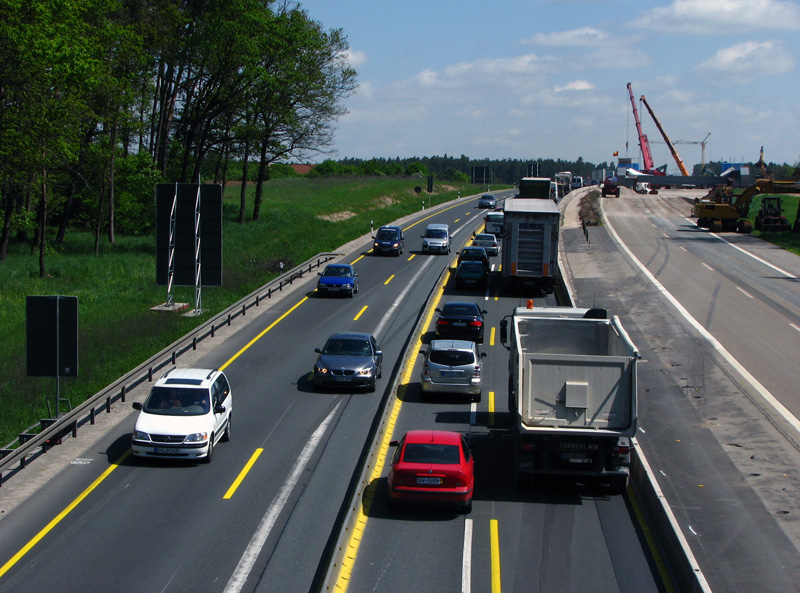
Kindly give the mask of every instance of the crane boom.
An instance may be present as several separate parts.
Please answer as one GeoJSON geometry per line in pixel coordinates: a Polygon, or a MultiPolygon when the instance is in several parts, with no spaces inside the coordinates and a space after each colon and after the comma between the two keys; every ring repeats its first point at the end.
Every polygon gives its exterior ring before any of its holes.
{"type": "Polygon", "coordinates": [[[643,172],[653,174],[655,171],[654,160],[653,162],[650,146],[647,137],[643,132],[635,102],[634,96],[632,90],[631,83],[627,83],[627,88],[629,92],[631,102],[637,131],[639,139],[639,143],[642,154],[644,167],[643,172]]]}
{"type": "Polygon", "coordinates": [[[683,176],[690,176],[683,162],[653,111],[647,102],[643,94],[640,99],[645,106],[656,125],[677,164],[677,165],[683,176]]]}

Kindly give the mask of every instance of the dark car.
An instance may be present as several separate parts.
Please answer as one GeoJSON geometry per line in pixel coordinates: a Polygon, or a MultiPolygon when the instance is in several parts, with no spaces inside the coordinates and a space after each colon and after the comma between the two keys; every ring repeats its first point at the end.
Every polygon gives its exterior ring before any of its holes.
{"type": "Polygon", "coordinates": [[[315,349],[319,356],[314,366],[313,373],[313,382],[315,387],[329,386],[330,387],[365,388],[369,391],[375,391],[377,380],[382,376],[382,352],[375,338],[371,334],[354,332],[343,332],[330,335],[324,347],[315,349]]]}
{"type": "Polygon", "coordinates": [[[393,254],[398,256],[404,252],[404,236],[401,228],[397,226],[382,226],[377,231],[374,237],[373,246],[373,254],[378,255],[385,253],[393,254]]]}
{"type": "Polygon", "coordinates": [[[439,313],[436,323],[435,333],[437,338],[446,337],[450,338],[471,340],[483,344],[484,334],[484,317],[486,311],[481,309],[475,302],[448,302],[440,309],[436,309],[439,313]]]}
{"type": "Polygon", "coordinates": [[[491,268],[491,266],[488,254],[485,248],[480,246],[465,246],[459,253],[457,264],[458,265],[465,261],[476,261],[481,262],[486,270],[487,276],[491,268]]]}
{"type": "Polygon", "coordinates": [[[317,284],[317,290],[319,294],[343,294],[351,297],[358,292],[359,286],[358,274],[354,266],[347,264],[329,264],[323,271],[319,273],[320,277],[317,284]]]}
{"type": "Polygon", "coordinates": [[[488,272],[484,265],[481,261],[462,261],[457,267],[454,278],[456,288],[464,288],[473,287],[486,288],[488,285],[488,272]]]}
{"type": "Polygon", "coordinates": [[[497,205],[497,201],[496,197],[491,194],[483,194],[479,199],[478,204],[478,208],[489,208],[494,209],[497,205]]]}

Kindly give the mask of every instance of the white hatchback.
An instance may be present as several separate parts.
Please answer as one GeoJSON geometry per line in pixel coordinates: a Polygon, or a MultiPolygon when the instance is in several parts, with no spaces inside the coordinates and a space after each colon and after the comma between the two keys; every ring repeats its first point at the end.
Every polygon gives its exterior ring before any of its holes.
{"type": "Polygon", "coordinates": [[[135,456],[183,459],[200,459],[210,463],[216,442],[229,440],[231,433],[232,403],[231,388],[225,375],[221,371],[208,369],[183,369],[173,368],[165,373],[155,384],[144,403],[135,402],[132,407],[140,411],[132,435],[132,451],[135,456]]]}

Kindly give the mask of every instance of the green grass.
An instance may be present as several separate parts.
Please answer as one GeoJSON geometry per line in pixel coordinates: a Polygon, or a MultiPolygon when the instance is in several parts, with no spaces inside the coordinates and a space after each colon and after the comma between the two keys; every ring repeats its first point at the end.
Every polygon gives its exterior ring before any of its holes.
{"type": "MultiPolygon", "coordinates": [[[[795,254],[800,255],[800,233],[791,232],[763,232],[754,230],[753,235],[758,236],[764,240],[774,244],[795,254]]],[[[789,224],[793,226],[798,214],[798,204],[800,204],[800,195],[779,195],[782,202],[782,214],[787,217],[789,224]]],[[[756,215],[760,208],[763,197],[775,194],[765,194],[754,197],[751,203],[748,217],[754,224],[756,215]]]]}
{"type": "MultiPolygon", "coordinates": [[[[420,179],[381,179],[343,180],[288,178],[270,181],[266,188],[259,221],[252,222],[253,187],[248,187],[246,224],[238,225],[240,186],[226,187],[223,206],[223,287],[203,288],[203,316],[191,317],[150,311],[150,307],[166,301],[166,287],[155,285],[155,237],[118,237],[114,246],[102,239],[99,256],[94,255],[94,237],[89,233],[69,231],[61,248],[48,247],[45,278],[39,279],[38,253],[32,254],[29,244],[11,244],[6,262],[0,262],[0,328],[6,345],[0,363],[0,446],[11,442],[24,429],[48,417],[46,400],[53,402],[56,391],[56,378],[30,378],[26,376],[25,298],[29,295],[77,295],[79,306],[79,377],[60,380],[60,396],[68,398],[74,407],[214,315],[278,275],[281,261],[287,270],[321,252],[330,251],[369,232],[371,220],[375,228],[421,209],[421,198],[413,191],[420,179]]],[[[446,187],[435,187],[434,204],[481,191],[470,184],[452,184],[446,187]]],[[[176,302],[194,303],[194,287],[175,287],[173,294],[176,302]]]]}

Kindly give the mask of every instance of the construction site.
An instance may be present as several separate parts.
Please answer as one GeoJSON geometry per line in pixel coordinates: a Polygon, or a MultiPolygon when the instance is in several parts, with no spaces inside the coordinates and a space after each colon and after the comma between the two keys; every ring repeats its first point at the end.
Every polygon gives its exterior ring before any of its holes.
{"type": "Polygon", "coordinates": [[[792,231],[800,233],[800,167],[788,180],[776,180],[764,161],[764,151],[762,145],[753,175],[747,166],[729,166],[719,174],[712,172],[706,164],[706,146],[710,132],[701,141],[680,141],[685,144],[699,144],[701,148],[700,175],[690,173],[670,138],[644,95],[640,96],[639,101],[649,114],[676,164],[680,175],[667,175],[667,165],[656,166],[652,156],[651,143],[643,129],[631,83],[627,87],[638,139],[641,167],[632,158],[618,158],[616,181],[609,180],[603,185],[602,196],[619,197],[619,186],[624,186],[641,194],[657,193],[659,189],[703,188],[710,190],[704,197],[695,199],[691,214],[698,227],[706,228],[713,232],[727,232],[750,233],[754,230],[767,233],[792,231]]]}

